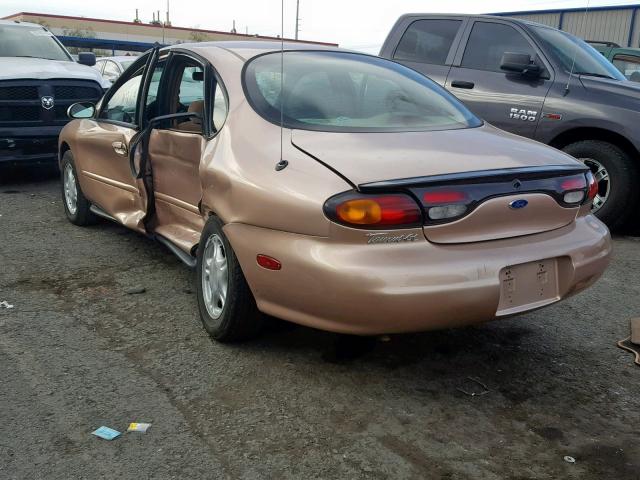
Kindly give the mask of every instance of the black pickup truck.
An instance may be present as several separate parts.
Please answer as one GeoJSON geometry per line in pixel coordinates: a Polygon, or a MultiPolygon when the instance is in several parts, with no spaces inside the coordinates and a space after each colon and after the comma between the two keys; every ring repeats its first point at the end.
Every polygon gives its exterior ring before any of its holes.
{"type": "Polygon", "coordinates": [[[455,15],[408,14],[399,18],[389,34],[380,52],[381,57],[392,59],[426,75],[452,92],[479,116],[499,128],[554,146],[581,160],[591,168],[598,182],[599,191],[593,205],[596,214],[613,230],[637,220],[640,200],[640,138],[640,84],[629,81],[595,49],[578,38],[559,30],[531,22],[503,17],[455,15]]]}
{"type": "Polygon", "coordinates": [[[85,65],[76,62],[60,42],[45,28],[37,24],[0,20],[0,167],[7,165],[43,163],[47,162],[55,165],[57,157],[57,140],[60,131],[68,121],[67,110],[71,104],[81,101],[95,102],[101,98],[104,91],[109,85],[91,65],[95,63],[95,55],[91,53],[80,53],[80,59],[85,65]]]}

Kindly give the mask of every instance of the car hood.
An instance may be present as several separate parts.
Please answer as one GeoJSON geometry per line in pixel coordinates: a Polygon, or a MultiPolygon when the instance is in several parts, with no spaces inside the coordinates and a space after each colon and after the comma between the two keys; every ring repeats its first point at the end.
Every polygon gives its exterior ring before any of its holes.
{"type": "Polygon", "coordinates": [[[0,80],[33,79],[43,80],[56,79],[91,80],[100,84],[103,88],[107,88],[110,84],[102,78],[100,74],[96,69],[70,61],[62,61],[32,58],[8,57],[0,57],[0,80]]]}
{"type": "MultiPolygon", "coordinates": [[[[616,106],[637,109],[640,105],[640,82],[625,81],[603,78],[581,75],[580,80],[585,89],[594,93],[614,95],[620,98],[619,99],[616,106]],[[634,103],[629,105],[629,99],[634,103]]],[[[611,98],[605,97],[608,104],[612,100],[611,98]]]]}
{"type": "Polygon", "coordinates": [[[292,143],[298,148],[339,173],[356,185],[372,182],[453,173],[494,169],[552,165],[573,165],[578,163],[575,159],[559,151],[540,143],[507,133],[489,125],[476,128],[443,131],[387,133],[340,133],[296,130],[292,131],[292,143]]]}

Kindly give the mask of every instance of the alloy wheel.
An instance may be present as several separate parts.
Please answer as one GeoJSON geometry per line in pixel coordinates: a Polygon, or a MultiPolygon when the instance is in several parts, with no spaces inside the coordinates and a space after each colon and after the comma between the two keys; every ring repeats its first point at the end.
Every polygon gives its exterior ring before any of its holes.
{"type": "Polygon", "coordinates": [[[78,193],[76,181],[74,173],[73,168],[70,163],[67,163],[64,168],[64,192],[65,202],[68,210],[71,215],[75,215],[77,211],[77,207],[78,193]]]}
{"type": "Polygon", "coordinates": [[[202,289],[205,306],[208,314],[214,319],[218,319],[221,315],[225,306],[229,282],[228,275],[228,263],[225,248],[221,238],[217,234],[213,234],[208,239],[205,245],[203,256],[202,279],[202,289]]]}

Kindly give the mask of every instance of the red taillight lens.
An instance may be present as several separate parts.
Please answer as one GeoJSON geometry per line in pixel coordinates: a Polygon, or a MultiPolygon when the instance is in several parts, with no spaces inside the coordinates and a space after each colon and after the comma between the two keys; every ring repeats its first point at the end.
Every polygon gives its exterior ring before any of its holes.
{"type": "Polygon", "coordinates": [[[428,205],[448,204],[452,203],[463,202],[467,200],[467,196],[464,192],[451,190],[441,190],[439,191],[429,191],[424,193],[423,198],[425,204],[428,205]]]}
{"type": "Polygon", "coordinates": [[[588,186],[587,196],[588,200],[593,200],[596,196],[598,193],[598,184],[595,179],[595,178],[591,172],[586,173],[586,178],[588,186]]]}
{"type": "Polygon", "coordinates": [[[573,190],[577,190],[586,188],[586,180],[584,176],[577,177],[571,178],[564,180],[561,184],[561,188],[563,192],[573,190]]]}
{"type": "Polygon", "coordinates": [[[349,193],[332,198],[325,205],[325,212],[331,219],[350,226],[361,226],[365,228],[374,228],[416,226],[422,224],[422,213],[420,207],[409,196],[401,194],[393,194],[372,196],[354,193],[349,193]]]}

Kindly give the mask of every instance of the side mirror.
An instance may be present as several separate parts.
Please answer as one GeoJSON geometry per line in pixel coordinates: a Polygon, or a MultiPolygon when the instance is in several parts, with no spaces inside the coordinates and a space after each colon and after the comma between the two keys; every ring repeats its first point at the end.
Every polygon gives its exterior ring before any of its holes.
{"type": "Polygon", "coordinates": [[[500,68],[506,72],[517,73],[528,76],[535,77],[539,76],[542,72],[542,68],[534,62],[529,54],[506,52],[502,58],[500,68]]]}
{"type": "Polygon", "coordinates": [[[80,103],[75,103],[70,106],[67,111],[67,116],[71,119],[80,119],[93,118],[96,112],[96,108],[93,103],[85,102],[78,102],[80,103]]]}
{"type": "Polygon", "coordinates": [[[92,67],[96,64],[96,56],[94,53],[90,52],[82,52],[78,53],[78,63],[92,67]]]}

